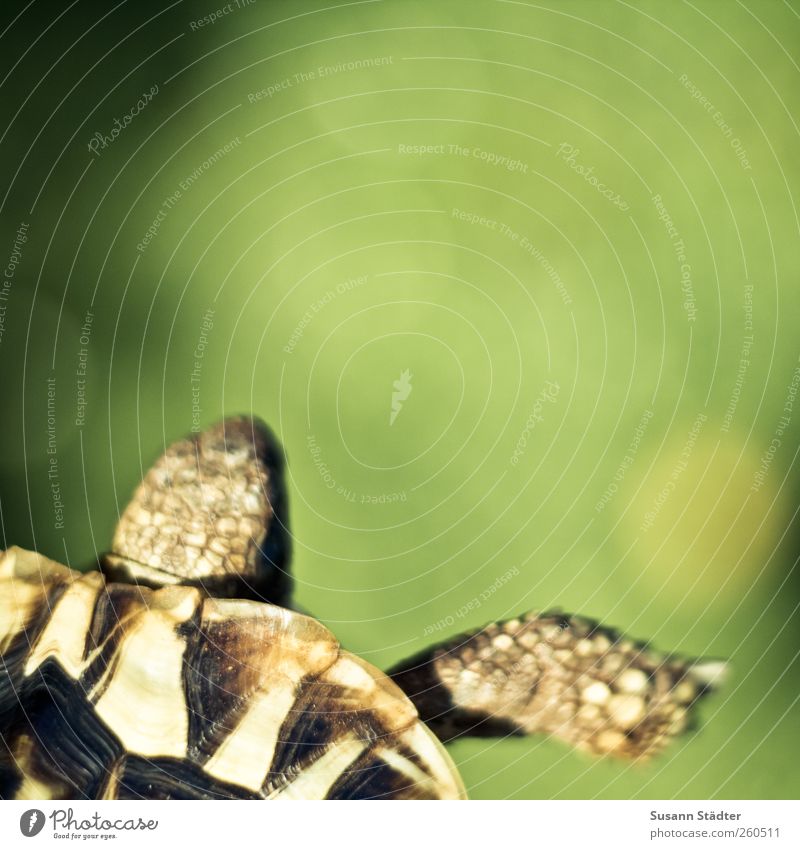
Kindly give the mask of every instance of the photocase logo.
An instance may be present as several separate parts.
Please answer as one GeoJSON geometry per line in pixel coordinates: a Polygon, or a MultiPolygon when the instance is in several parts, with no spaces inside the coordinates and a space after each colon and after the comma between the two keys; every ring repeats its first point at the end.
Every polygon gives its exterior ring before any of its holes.
{"type": "Polygon", "coordinates": [[[400,373],[399,379],[393,382],[393,388],[390,418],[389,425],[393,425],[403,406],[403,402],[407,400],[411,393],[412,389],[411,380],[412,376],[409,370],[407,369],[400,373]]]}
{"type": "Polygon", "coordinates": [[[45,821],[45,815],[41,810],[35,809],[31,809],[24,812],[20,819],[20,829],[22,834],[28,837],[32,837],[38,835],[44,827],[45,821]]]}

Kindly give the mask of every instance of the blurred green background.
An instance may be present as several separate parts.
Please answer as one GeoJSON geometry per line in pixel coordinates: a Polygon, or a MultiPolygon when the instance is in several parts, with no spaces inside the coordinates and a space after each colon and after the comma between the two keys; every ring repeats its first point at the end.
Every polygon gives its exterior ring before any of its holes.
{"type": "Polygon", "coordinates": [[[3,3],[0,351],[3,390],[0,423],[0,497],[3,545],[20,544],[84,568],[107,546],[120,508],[150,461],[172,440],[225,414],[251,411],[269,422],[287,449],[298,602],[330,626],[347,647],[383,667],[445,636],[535,607],[582,612],[671,651],[732,658],[732,682],[702,707],[700,729],[645,766],[592,760],[550,740],[462,741],[450,749],[474,798],[796,797],[800,788],[798,697],[798,362],[800,3],[443,2],[395,0],[357,2],[121,3],[79,3],[3,3]],[[406,369],[411,375],[393,423],[391,396],[406,369]]]}

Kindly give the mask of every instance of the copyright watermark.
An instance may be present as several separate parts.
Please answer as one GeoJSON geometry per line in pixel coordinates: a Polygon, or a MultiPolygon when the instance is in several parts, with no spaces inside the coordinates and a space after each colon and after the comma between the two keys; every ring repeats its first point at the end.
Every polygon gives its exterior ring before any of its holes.
{"type": "Polygon", "coordinates": [[[531,433],[539,423],[543,423],[545,404],[555,404],[560,391],[559,382],[547,380],[536,399],[522,431],[518,439],[510,460],[511,466],[516,466],[526,450],[531,433]]]}

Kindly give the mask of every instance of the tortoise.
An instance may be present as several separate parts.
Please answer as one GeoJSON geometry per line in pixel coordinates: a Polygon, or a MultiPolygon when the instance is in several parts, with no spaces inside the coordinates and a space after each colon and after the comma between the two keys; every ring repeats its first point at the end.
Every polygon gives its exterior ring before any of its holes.
{"type": "Polygon", "coordinates": [[[37,553],[13,547],[0,555],[0,797],[23,799],[399,798],[438,799],[465,798],[465,787],[443,744],[464,736],[553,735],[588,753],[638,760],[656,753],[687,727],[692,707],[721,680],[724,664],[664,655],[585,618],[553,612],[527,614],[440,642],[384,673],[341,648],[328,628],[292,607],[283,453],[267,426],[253,417],[230,418],[172,444],[144,477],[117,525],[110,553],[100,558],[100,569],[80,574],[37,553]]]}

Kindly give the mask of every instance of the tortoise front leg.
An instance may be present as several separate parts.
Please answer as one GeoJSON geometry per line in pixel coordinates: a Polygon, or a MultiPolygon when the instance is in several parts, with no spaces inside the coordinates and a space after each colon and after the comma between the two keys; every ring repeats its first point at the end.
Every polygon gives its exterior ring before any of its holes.
{"type": "Polygon", "coordinates": [[[693,704],[722,680],[726,664],[715,661],[692,661],[663,655],[582,618],[551,613],[528,613],[523,617],[489,625],[480,630],[447,640],[398,665],[388,673],[413,701],[422,718],[445,743],[461,735],[484,736],[548,733],[590,753],[636,758],[656,753],[686,728],[693,704]]]}

